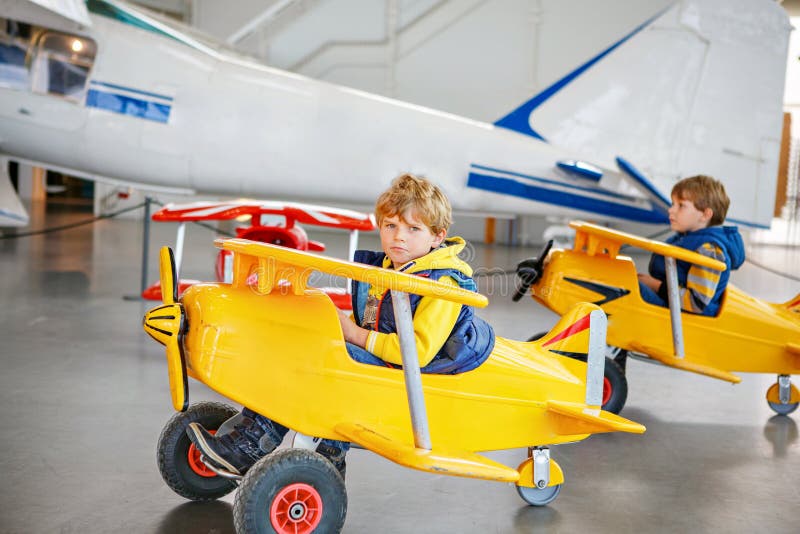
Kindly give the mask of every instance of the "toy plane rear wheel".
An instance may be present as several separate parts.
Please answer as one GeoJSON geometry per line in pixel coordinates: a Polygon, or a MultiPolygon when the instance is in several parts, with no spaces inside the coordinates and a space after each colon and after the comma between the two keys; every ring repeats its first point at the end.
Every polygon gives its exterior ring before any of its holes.
{"type": "Polygon", "coordinates": [[[800,404],[800,392],[794,384],[788,383],[789,391],[787,399],[787,402],[780,402],[780,388],[779,383],[771,385],[766,394],[767,402],[770,408],[778,415],[787,415],[792,413],[797,409],[800,404]]]}
{"type": "Polygon", "coordinates": [[[517,492],[522,499],[530,505],[535,506],[544,506],[554,501],[560,492],[562,484],[557,484],[540,489],[535,487],[516,486],[517,492]]]}

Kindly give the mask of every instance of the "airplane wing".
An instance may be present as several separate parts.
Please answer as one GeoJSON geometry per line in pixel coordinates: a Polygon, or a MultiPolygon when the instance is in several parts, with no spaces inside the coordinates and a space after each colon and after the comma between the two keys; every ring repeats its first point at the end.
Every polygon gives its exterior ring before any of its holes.
{"type": "Polygon", "coordinates": [[[278,215],[286,217],[288,226],[290,220],[312,225],[345,229],[369,231],[375,229],[374,219],[371,215],[349,210],[309,204],[271,201],[236,200],[227,202],[198,202],[182,204],[168,204],[152,216],[154,221],[167,222],[180,222],[233,219],[245,215],[257,216],[262,215],[278,215]]]}
{"type": "Polygon", "coordinates": [[[6,160],[0,158],[0,227],[21,226],[26,226],[29,221],[29,217],[27,213],[11,183],[6,160]]]}
{"type": "Polygon", "coordinates": [[[507,482],[516,482],[519,478],[519,472],[476,453],[460,450],[443,450],[435,448],[430,450],[418,449],[414,445],[398,442],[382,435],[372,429],[360,424],[349,422],[344,422],[336,425],[335,430],[351,441],[394,462],[404,466],[434,473],[507,482]]]}
{"type": "Polygon", "coordinates": [[[92,26],[84,0],[0,0],[0,12],[5,17],[29,23],[42,25],[66,31],[75,31],[92,26]]]}
{"type": "Polygon", "coordinates": [[[630,345],[634,352],[647,355],[647,357],[673,367],[733,383],[740,383],[742,379],[738,376],[725,370],[711,366],[699,364],[689,361],[685,358],[680,358],[651,346],[640,342],[630,345]]]}
{"type": "Polygon", "coordinates": [[[575,250],[582,250],[589,255],[606,255],[613,258],[618,254],[621,246],[626,245],[635,246],[642,249],[668,257],[720,271],[724,271],[726,267],[724,263],[683,248],[604,227],[579,221],[573,221],[568,225],[576,231],[575,250]]]}
{"type": "Polygon", "coordinates": [[[250,275],[258,271],[258,291],[267,294],[277,287],[282,287],[282,283],[290,283],[295,294],[303,294],[307,286],[308,278],[312,271],[317,271],[366,282],[387,289],[448,300],[470,306],[485,307],[489,301],[484,295],[457,287],[446,286],[436,281],[408,274],[343,260],[336,259],[274,245],[238,238],[214,240],[215,246],[236,253],[234,260],[234,273],[232,285],[236,287],[249,285],[250,275]]]}

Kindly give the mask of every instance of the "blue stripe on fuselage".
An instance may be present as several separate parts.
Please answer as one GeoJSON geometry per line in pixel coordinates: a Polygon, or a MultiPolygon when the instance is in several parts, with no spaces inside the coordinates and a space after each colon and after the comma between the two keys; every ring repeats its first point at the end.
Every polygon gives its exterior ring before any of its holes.
{"type": "Polygon", "coordinates": [[[573,189],[585,191],[601,195],[627,200],[633,200],[635,197],[624,195],[598,187],[591,187],[572,184],[565,182],[524,174],[516,172],[499,169],[477,164],[471,164],[471,168],[479,170],[488,171],[500,174],[504,174],[512,178],[517,177],[544,184],[550,184],[573,189]]]}
{"type": "Polygon", "coordinates": [[[91,80],[90,85],[92,88],[100,90],[114,90],[123,91],[140,95],[160,99],[170,102],[174,101],[172,97],[151,92],[141,90],[116,84],[91,80]]]}
{"type": "Polygon", "coordinates": [[[163,123],[168,121],[171,109],[171,106],[166,104],[105,91],[94,89],[90,89],[87,94],[86,101],[86,106],[105,110],[117,113],[145,119],[163,123]]]}
{"type": "Polygon", "coordinates": [[[640,222],[658,224],[668,224],[669,220],[663,213],[652,210],[647,210],[632,206],[620,204],[606,200],[593,198],[565,191],[561,191],[536,185],[523,183],[515,179],[490,176],[470,171],[466,186],[493,192],[514,196],[521,198],[599,214],[606,216],[640,222]]]}

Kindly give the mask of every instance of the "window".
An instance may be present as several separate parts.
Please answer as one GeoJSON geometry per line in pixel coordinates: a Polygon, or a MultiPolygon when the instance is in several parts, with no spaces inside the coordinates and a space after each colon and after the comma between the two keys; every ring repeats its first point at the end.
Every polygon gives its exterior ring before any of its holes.
{"type": "Polygon", "coordinates": [[[83,102],[86,92],[87,79],[96,55],[96,43],[87,37],[53,31],[8,19],[0,18],[0,87],[57,95],[76,102],[83,102]]]}
{"type": "Polygon", "coordinates": [[[47,30],[38,40],[32,72],[32,87],[35,92],[45,93],[58,95],[77,102],[83,102],[86,92],[86,84],[89,72],[93,64],[96,51],[95,42],[85,37],[72,35],[47,30]]]}
{"type": "Polygon", "coordinates": [[[0,87],[22,90],[28,90],[30,86],[29,71],[26,65],[26,57],[30,42],[30,25],[6,19],[0,18],[0,87]]]}

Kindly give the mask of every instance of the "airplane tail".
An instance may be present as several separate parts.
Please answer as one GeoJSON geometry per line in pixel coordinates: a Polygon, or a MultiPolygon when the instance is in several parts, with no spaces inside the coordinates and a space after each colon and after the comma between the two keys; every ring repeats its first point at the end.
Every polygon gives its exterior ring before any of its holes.
{"type": "MultiPolygon", "coordinates": [[[[580,157],[620,171],[616,177],[602,177],[606,188],[621,180],[636,182],[637,178],[618,160],[620,156],[653,181],[649,197],[656,191],[670,191],[675,179],[696,174],[708,174],[723,181],[731,199],[730,222],[768,228],[773,215],[782,122],[782,102],[790,26],[787,14],[780,4],[755,0],[679,0],[657,12],[494,124],[577,152],[580,157]]],[[[648,186],[631,183],[640,191],[648,186]]]]}
{"type": "MultiPolygon", "coordinates": [[[[590,336],[591,312],[600,308],[596,305],[585,302],[581,302],[569,309],[549,332],[535,342],[540,345],[543,350],[555,354],[573,357],[586,361],[590,347],[590,336]]],[[[605,331],[603,331],[603,341],[605,338],[605,331]]]]}
{"type": "Polygon", "coordinates": [[[8,170],[8,160],[4,158],[0,158],[0,227],[16,227],[27,226],[29,222],[29,217],[27,212],[20,200],[12,184],[8,170]]]}
{"type": "Polygon", "coordinates": [[[586,302],[580,302],[568,310],[554,327],[545,336],[533,343],[538,343],[541,349],[559,355],[587,361],[585,404],[589,406],[595,406],[599,408],[602,404],[603,380],[605,361],[607,319],[605,314],[599,306],[586,302]]]}
{"type": "Polygon", "coordinates": [[[784,307],[789,310],[800,314],[800,292],[795,297],[784,303],[784,307]]]}
{"type": "Polygon", "coordinates": [[[596,305],[585,302],[581,302],[572,307],[561,319],[550,332],[536,342],[545,350],[561,355],[581,359],[587,362],[586,379],[586,398],[584,403],[566,402],[552,399],[547,402],[547,410],[550,414],[555,425],[556,432],[565,435],[580,433],[624,432],[643,433],[646,428],[642,425],[601,409],[605,360],[606,336],[607,321],[605,313],[596,305]]]}

